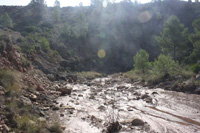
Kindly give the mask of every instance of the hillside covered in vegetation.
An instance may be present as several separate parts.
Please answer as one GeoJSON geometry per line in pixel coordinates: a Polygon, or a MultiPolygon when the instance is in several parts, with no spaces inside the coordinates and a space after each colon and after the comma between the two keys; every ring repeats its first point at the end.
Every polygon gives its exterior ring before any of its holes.
{"type": "MultiPolygon", "coordinates": [[[[20,7],[10,6],[12,7],[1,6],[0,8],[2,16],[1,19],[1,27],[4,28],[6,27],[18,32],[24,37],[19,40],[21,49],[30,54],[36,52],[37,46],[46,53],[50,49],[62,56],[63,60],[61,64],[65,69],[75,71],[86,71],[91,70],[108,73],[127,71],[133,68],[133,57],[139,49],[145,49],[149,54],[150,60],[153,61],[162,51],[161,47],[162,41],[158,41],[155,36],[159,36],[160,34],[167,25],[163,23],[168,20],[173,14],[176,18],[178,22],[170,22],[169,26],[174,26],[178,33],[165,33],[180,39],[183,42],[175,42],[180,43],[184,42],[187,47],[184,51],[186,52],[180,54],[181,58],[177,57],[177,60],[181,63],[185,63],[195,64],[199,60],[194,57],[189,58],[195,54],[190,55],[194,50],[196,41],[188,36],[198,34],[198,24],[197,20],[200,16],[200,5],[197,1],[196,3],[174,0],[167,0],[165,1],[156,1],[151,3],[143,4],[133,3],[129,1],[123,1],[119,3],[109,3],[105,6],[103,6],[103,1],[95,1],[88,7],[81,6],[77,7],[66,7],[60,8],[60,4],[57,0],[54,7],[47,7],[43,1],[32,1],[29,5],[20,7]],[[182,34],[182,30],[175,26],[183,24],[182,28],[184,28],[185,40],[181,39],[178,34],[182,34]],[[192,24],[196,19],[196,25],[192,24]]],[[[181,44],[176,44],[178,49],[181,44]]],[[[175,41],[173,40],[164,40],[167,41],[175,41]]],[[[176,50],[178,55],[179,50],[176,50]]]]}

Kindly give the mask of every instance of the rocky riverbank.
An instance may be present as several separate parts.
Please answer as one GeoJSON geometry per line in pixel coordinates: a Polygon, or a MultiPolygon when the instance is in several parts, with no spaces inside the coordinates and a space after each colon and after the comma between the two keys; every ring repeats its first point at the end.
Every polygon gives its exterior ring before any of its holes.
{"type": "Polygon", "coordinates": [[[60,78],[59,76],[57,77],[51,74],[46,74],[39,70],[37,66],[33,64],[25,58],[23,54],[19,52],[11,45],[7,45],[0,53],[0,131],[5,133],[10,132],[46,132],[44,133],[51,132],[62,132],[61,127],[59,127],[59,122],[57,114],[54,112],[59,109],[55,106],[57,102],[55,99],[59,97],[62,92],[55,90],[64,86],[56,87],[57,83],[56,78],[60,78]]]}
{"type": "Polygon", "coordinates": [[[30,70],[26,73],[15,72],[15,76],[17,76],[18,77],[14,87],[9,88],[5,88],[2,86],[0,86],[0,97],[1,101],[0,108],[1,115],[0,116],[0,131],[5,132],[9,132],[18,130],[25,131],[25,132],[29,130],[28,128],[29,126],[33,127],[37,126],[38,128],[42,128],[48,131],[48,128],[53,124],[54,124],[57,117],[54,112],[57,108],[55,105],[56,101],[55,100],[59,95],[60,97],[60,93],[58,92],[53,88],[52,87],[54,83],[47,79],[46,75],[39,71],[37,71],[33,69],[34,70],[30,70]],[[26,123],[27,121],[27,125],[22,125],[26,123]],[[23,126],[25,127],[23,130],[23,126]],[[44,125],[42,124],[45,123],[44,125]]]}

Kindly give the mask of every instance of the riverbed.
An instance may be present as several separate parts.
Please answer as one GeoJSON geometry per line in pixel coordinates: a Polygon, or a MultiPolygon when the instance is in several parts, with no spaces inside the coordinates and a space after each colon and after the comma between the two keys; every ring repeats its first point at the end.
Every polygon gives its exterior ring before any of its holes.
{"type": "Polygon", "coordinates": [[[62,126],[65,128],[64,133],[98,133],[107,132],[107,128],[111,123],[118,122],[120,125],[120,133],[180,133],[200,133],[200,95],[181,93],[182,92],[167,91],[160,88],[154,89],[146,87],[141,86],[136,83],[129,83],[119,77],[109,76],[108,77],[100,78],[95,79],[88,82],[76,84],[69,84],[73,89],[71,95],[58,98],[57,101],[61,109],[56,113],[59,113],[62,126]],[[132,123],[134,119],[138,119],[144,122],[142,125],[137,126],[132,123]]]}

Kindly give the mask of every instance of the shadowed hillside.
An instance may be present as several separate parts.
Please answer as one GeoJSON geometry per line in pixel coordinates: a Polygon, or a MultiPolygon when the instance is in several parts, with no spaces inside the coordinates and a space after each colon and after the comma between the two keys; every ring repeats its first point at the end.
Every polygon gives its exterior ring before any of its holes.
{"type": "Polygon", "coordinates": [[[58,7],[47,7],[39,3],[31,3],[25,7],[6,7],[4,6],[0,7],[1,13],[7,12],[13,21],[14,25],[11,29],[21,32],[23,36],[27,37],[28,36],[44,36],[49,42],[51,49],[56,50],[65,60],[61,65],[65,68],[73,71],[94,70],[109,73],[124,71],[130,70],[133,66],[133,57],[139,49],[145,49],[150,55],[150,60],[152,60],[160,54],[160,49],[159,45],[155,40],[154,36],[159,34],[163,28],[163,23],[172,15],[176,15],[185,26],[185,27],[189,28],[188,32],[193,32],[192,23],[194,20],[200,17],[200,4],[180,1],[175,1],[171,1],[157,2],[145,4],[140,4],[123,1],[115,4],[108,3],[107,7],[102,7],[101,4],[93,5],[89,7],[66,7],[62,8],[58,7]],[[98,53],[99,50],[105,52],[105,57],[99,58],[98,53]]]}

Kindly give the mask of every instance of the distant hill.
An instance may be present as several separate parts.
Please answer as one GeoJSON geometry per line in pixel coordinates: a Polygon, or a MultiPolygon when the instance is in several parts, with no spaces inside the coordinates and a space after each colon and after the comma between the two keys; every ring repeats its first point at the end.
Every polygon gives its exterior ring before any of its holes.
{"type": "Polygon", "coordinates": [[[49,40],[51,49],[56,50],[67,61],[61,64],[68,69],[75,71],[91,70],[95,70],[108,73],[132,70],[134,62],[133,61],[133,57],[140,48],[144,49],[150,53],[150,60],[154,60],[160,53],[160,49],[154,38],[155,35],[159,35],[163,28],[163,23],[172,15],[176,15],[184,25],[188,28],[190,33],[193,32],[192,23],[195,19],[200,18],[200,3],[193,3],[182,1],[171,1],[157,2],[139,5],[127,2],[122,2],[114,4],[108,4],[107,8],[93,6],[87,7],[64,7],[60,9],[60,20],[56,22],[54,18],[55,12],[55,8],[41,5],[15,6],[0,6],[0,10],[1,14],[7,12],[13,20],[14,24],[13,30],[21,32],[23,36],[27,36],[28,34],[33,33],[33,31],[27,32],[27,27],[34,26],[39,27],[39,31],[34,31],[34,34],[44,36],[49,40]],[[105,50],[105,58],[98,58],[98,51],[101,49],[105,50]]]}

